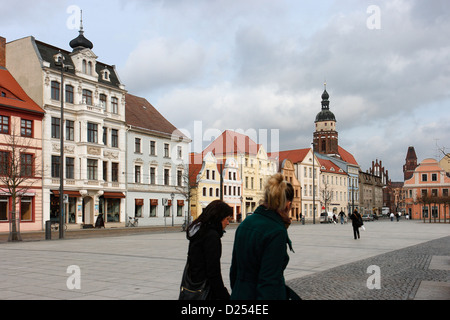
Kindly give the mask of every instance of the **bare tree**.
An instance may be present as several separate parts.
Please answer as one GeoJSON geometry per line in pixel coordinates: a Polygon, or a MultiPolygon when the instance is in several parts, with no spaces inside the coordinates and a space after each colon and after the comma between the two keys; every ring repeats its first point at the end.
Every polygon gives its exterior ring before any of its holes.
{"type": "Polygon", "coordinates": [[[324,203],[325,211],[328,212],[328,204],[332,201],[333,197],[333,193],[334,191],[332,187],[327,183],[323,182],[324,183],[321,183],[322,188],[321,188],[320,192],[323,203],[324,203]]]}
{"type": "MultiPolygon", "coordinates": [[[[10,195],[12,200],[12,208],[9,219],[10,223],[10,231],[9,242],[21,241],[20,229],[21,213],[16,211],[21,199],[30,189],[34,185],[40,180],[38,177],[42,176],[42,170],[36,165],[41,162],[39,161],[40,157],[37,153],[39,146],[36,145],[36,140],[28,137],[24,137],[21,133],[17,133],[19,126],[15,123],[11,123],[11,134],[5,135],[3,141],[6,145],[1,147],[0,154],[0,191],[10,195]]],[[[15,121],[20,123],[19,120],[15,121]]]]}

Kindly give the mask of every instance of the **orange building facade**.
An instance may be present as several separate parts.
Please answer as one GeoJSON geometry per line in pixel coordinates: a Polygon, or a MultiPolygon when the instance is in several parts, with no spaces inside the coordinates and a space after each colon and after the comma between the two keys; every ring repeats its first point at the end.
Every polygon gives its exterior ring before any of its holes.
{"type": "Polygon", "coordinates": [[[432,159],[424,159],[415,170],[411,178],[405,181],[403,189],[404,194],[406,214],[413,219],[421,219],[432,222],[450,222],[450,198],[449,194],[450,186],[450,178],[436,160],[432,159]]]}

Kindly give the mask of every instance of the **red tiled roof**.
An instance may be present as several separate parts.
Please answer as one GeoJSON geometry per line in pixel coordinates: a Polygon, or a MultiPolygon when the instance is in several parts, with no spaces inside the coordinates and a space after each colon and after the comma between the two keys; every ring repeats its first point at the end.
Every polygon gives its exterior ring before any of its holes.
{"type": "Polygon", "coordinates": [[[232,155],[243,154],[256,155],[260,149],[261,145],[256,143],[248,136],[234,131],[227,130],[222,133],[222,135],[215,140],[204,150],[204,154],[211,152],[217,157],[224,155],[232,155]]]}
{"type": "Polygon", "coordinates": [[[19,84],[7,69],[0,68],[0,90],[7,95],[4,97],[0,95],[0,105],[2,106],[19,109],[35,113],[44,114],[44,110],[28,96],[19,84]]]}
{"type": "Polygon", "coordinates": [[[279,163],[281,163],[288,158],[293,164],[302,162],[311,149],[309,148],[304,148],[306,149],[301,149],[285,151],[280,151],[279,154],[279,163]]]}
{"type": "Polygon", "coordinates": [[[156,110],[145,98],[138,97],[130,94],[126,94],[126,120],[127,124],[133,126],[153,131],[170,135],[174,134],[177,137],[181,137],[186,138],[182,133],[156,110]]]}
{"type": "Polygon", "coordinates": [[[343,148],[339,146],[338,145],[338,149],[339,155],[340,155],[342,160],[353,165],[357,165],[358,167],[358,164],[356,160],[352,154],[347,151],[343,148]]]}
{"type": "Polygon", "coordinates": [[[322,172],[327,172],[331,173],[338,174],[346,175],[346,171],[345,173],[340,167],[335,164],[330,160],[318,158],[320,164],[322,168],[321,169],[322,172]]]}

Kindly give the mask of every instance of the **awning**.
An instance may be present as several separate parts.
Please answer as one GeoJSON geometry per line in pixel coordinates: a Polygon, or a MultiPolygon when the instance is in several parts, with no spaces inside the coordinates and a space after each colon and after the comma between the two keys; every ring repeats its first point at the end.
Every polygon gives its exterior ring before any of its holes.
{"type": "Polygon", "coordinates": [[[124,193],[119,192],[104,192],[103,196],[104,198],[115,199],[122,199],[127,197],[123,194],[124,193]]]}
{"type": "MultiPolygon", "coordinates": [[[[78,191],[74,191],[64,190],[64,194],[69,196],[70,197],[82,197],[80,192],[78,191]]],[[[52,190],[52,192],[55,196],[59,197],[60,191],[61,190],[52,190]]]]}

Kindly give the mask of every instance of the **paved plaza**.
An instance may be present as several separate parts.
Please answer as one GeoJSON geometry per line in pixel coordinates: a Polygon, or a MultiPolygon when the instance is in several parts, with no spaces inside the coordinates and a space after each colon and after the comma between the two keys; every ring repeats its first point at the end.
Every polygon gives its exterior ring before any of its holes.
{"type": "MultiPolygon", "coordinates": [[[[450,299],[450,225],[401,220],[397,222],[383,220],[366,223],[366,231],[361,231],[361,239],[354,241],[351,224],[302,225],[294,223],[289,230],[295,253],[290,252],[290,263],[285,272],[287,283],[306,300],[342,300],[355,299],[372,300],[450,299]]],[[[188,244],[184,233],[172,229],[111,237],[90,237],[79,239],[40,241],[25,241],[18,243],[0,242],[0,299],[5,300],[155,300],[177,300],[178,290],[186,259],[188,244]]],[[[228,229],[222,240],[223,247],[222,268],[225,284],[229,288],[229,270],[236,224],[228,229]]]]}

